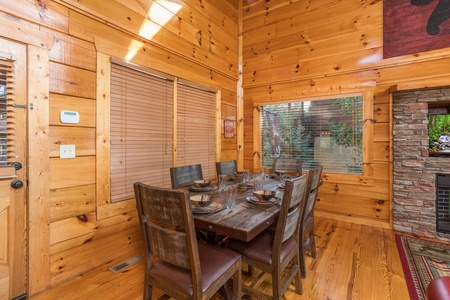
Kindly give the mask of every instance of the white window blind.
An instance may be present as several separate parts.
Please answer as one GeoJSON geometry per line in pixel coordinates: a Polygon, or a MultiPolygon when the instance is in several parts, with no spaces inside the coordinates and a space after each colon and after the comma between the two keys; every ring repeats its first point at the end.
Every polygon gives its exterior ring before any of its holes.
{"type": "Polygon", "coordinates": [[[112,63],[111,82],[111,201],[116,202],[134,197],[133,184],[138,181],[148,184],[161,187],[171,187],[169,168],[172,166],[173,108],[173,81],[128,67],[112,63]]]}
{"type": "Polygon", "coordinates": [[[8,159],[15,157],[14,128],[15,123],[14,120],[14,110],[13,106],[15,97],[14,65],[14,61],[0,57],[0,166],[4,166],[7,165],[8,159]]]}
{"type": "Polygon", "coordinates": [[[176,86],[178,95],[177,106],[177,164],[180,166],[186,165],[201,164],[204,179],[214,179],[216,174],[215,169],[215,135],[216,97],[215,93],[180,83],[176,86]]]}
{"type": "Polygon", "coordinates": [[[294,102],[262,106],[260,118],[261,124],[261,138],[262,160],[263,166],[271,168],[273,158],[289,158],[302,159],[303,169],[309,169],[317,165],[322,165],[324,171],[329,172],[356,174],[362,174],[362,96],[350,97],[314,101],[294,102]]]}

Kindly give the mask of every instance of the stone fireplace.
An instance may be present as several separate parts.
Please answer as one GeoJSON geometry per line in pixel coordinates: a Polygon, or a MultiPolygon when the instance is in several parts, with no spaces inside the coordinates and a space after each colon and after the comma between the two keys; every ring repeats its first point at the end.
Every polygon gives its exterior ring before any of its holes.
{"type": "Polygon", "coordinates": [[[450,157],[446,156],[438,157],[429,156],[428,119],[429,109],[441,109],[450,105],[450,88],[440,88],[438,89],[394,92],[393,97],[393,226],[394,230],[410,233],[419,236],[434,237],[450,241],[450,233],[437,232],[437,191],[436,187],[438,174],[450,174],[450,157]]]}

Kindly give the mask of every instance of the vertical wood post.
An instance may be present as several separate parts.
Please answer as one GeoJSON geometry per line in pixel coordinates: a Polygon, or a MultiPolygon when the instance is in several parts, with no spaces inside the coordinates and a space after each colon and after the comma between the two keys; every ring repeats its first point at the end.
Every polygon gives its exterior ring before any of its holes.
{"type": "MultiPolygon", "coordinates": [[[[110,102],[111,92],[110,88],[111,84],[111,56],[98,52],[97,55],[97,72],[96,121],[96,201],[97,207],[104,206],[110,204],[110,119],[110,102]]],[[[96,219],[102,219],[98,214],[96,219]]],[[[98,209],[96,213],[100,213],[98,209]]]]}
{"type": "Polygon", "coordinates": [[[50,285],[50,234],[49,230],[50,220],[49,197],[49,163],[49,62],[49,53],[48,49],[32,46],[28,46],[28,86],[29,92],[28,96],[29,118],[28,122],[29,140],[29,244],[29,294],[35,294],[47,289],[50,285]]]}
{"type": "Polygon", "coordinates": [[[243,19],[242,4],[243,0],[239,0],[238,7],[238,78],[236,90],[237,97],[236,102],[237,107],[236,112],[236,120],[237,142],[237,157],[238,169],[241,170],[244,168],[244,123],[243,114],[244,108],[244,100],[242,84],[243,82],[243,35],[243,29],[242,24],[243,19]]]}

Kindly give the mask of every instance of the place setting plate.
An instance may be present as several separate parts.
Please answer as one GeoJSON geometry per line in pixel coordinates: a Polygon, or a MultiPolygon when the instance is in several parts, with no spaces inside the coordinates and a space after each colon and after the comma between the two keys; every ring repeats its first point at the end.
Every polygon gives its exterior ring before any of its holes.
{"type": "MultiPolygon", "coordinates": [[[[272,179],[280,180],[282,179],[281,176],[280,176],[276,174],[269,174],[269,176],[268,177],[272,179]]],[[[297,177],[295,176],[293,176],[289,175],[285,178],[288,179],[292,179],[297,177]]]]}
{"type": "Polygon", "coordinates": [[[208,192],[213,191],[219,188],[218,187],[217,185],[211,185],[206,187],[192,186],[188,189],[193,192],[208,192]]]}
{"type": "Polygon", "coordinates": [[[272,198],[269,200],[261,200],[259,199],[255,196],[247,196],[246,199],[246,201],[252,204],[263,206],[270,206],[278,204],[280,204],[282,199],[276,196],[272,198]]]}
{"type": "Polygon", "coordinates": [[[220,211],[223,207],[223,205],[222,204],[213,202],[214,203],[212,203],[205,207],[198,207],[192,208],[192,212],[195,214],[211,214],[220,211]]]}

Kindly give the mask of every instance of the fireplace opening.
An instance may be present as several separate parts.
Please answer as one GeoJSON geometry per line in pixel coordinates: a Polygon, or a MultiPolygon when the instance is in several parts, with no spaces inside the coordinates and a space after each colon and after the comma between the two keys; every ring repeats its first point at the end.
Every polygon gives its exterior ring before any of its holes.
{"type": "Polygon", "coordinates": [[[450,174],[437,174],[436,177],[436,218],[437,232],[450,233],[450,204],[449,206],[450,200],[450,174]]]}

